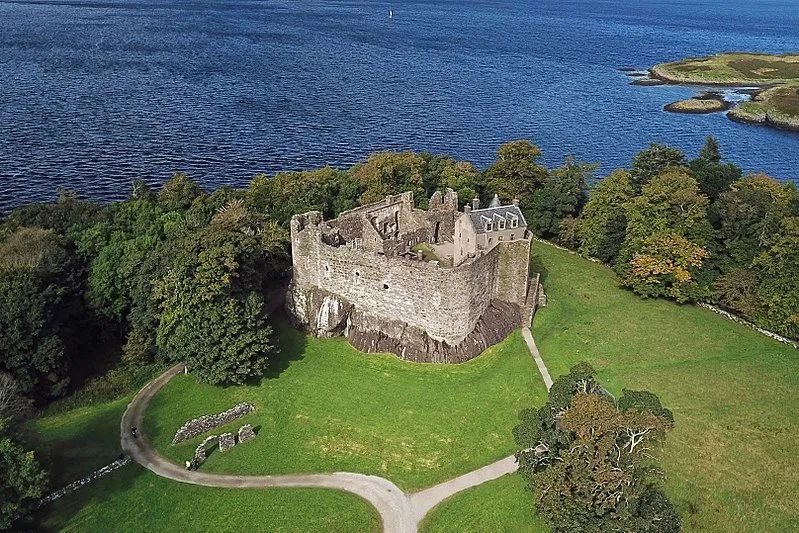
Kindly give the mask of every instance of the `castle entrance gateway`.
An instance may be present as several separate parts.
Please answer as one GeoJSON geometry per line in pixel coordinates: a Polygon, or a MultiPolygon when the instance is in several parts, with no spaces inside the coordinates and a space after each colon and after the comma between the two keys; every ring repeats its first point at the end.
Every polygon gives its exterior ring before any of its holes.
{"type": "Polygon", "coordinates": [[[426,210],[415,208],[412,192],[389,196],[381,201],[344,212],[337,219],[325,221],[321,213],[314,211],[294,216],[291,221],[293,276],[287,297],[288,313],[298,325],[319,336],[345,335],[355,347],[365,351],[387,351],[409,360],[424,362],[457,363],[473,358],[523,323],[526,312],[531,236],[517,202],[502,204],[497,197],[484,209],[476,198],[461,212],[457,211],[458,197],[449,188],[444,194],[437,192],[431,197],[426,210]]]}

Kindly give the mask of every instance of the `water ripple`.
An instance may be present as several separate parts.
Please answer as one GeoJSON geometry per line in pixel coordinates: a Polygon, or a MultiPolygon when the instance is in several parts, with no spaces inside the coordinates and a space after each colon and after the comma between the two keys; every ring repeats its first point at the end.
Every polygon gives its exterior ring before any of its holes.
{"type": "Polygon", "coordinates": [[[394,5],[395,19],[387,19],[389,3],[235,1],[231,2],[148,0],[112,1],[0,1],[0,213],[22,203],[52,199],[58,186],[75,189],[87,197],[110,201],[126,197],[133,178],[159,184],[175,170],[184,170],[207,186],[244,185],[257,173],[331,165],[348,166],[375,150],[408,149],[445,153],[486,166],[500,142],[527,136],[543,147],[547,165],[558,164],[566,154],[603,163],[603,172],[627,163],[632,155],[651,141],[664,141],[695,153],[707,133],[718,137],[727,156],[749,170],[764,170],[784,180],[796,177],[799,166],[799,135],[732,123],[722,115],[688,116],[663,113],[663,104],[694,92],[680,87],[632,87],[615,68],[625,65],[645,67],[662,60],[729,49],[799,50],[799,14],[788,0],[755,3],[743,0],[672,4],[616,0],[598,3],[591,0],[461,3],[420,0],[394,5]]]}

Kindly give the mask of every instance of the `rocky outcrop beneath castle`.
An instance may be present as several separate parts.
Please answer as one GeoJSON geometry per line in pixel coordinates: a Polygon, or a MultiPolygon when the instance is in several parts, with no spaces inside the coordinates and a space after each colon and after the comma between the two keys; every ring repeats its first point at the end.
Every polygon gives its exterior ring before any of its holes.
{"type": "Polygon", "coordinates": [[[344,298],[319,288],[304,290],[296,284],[291,283],[286,295],[286,307],[295,326],[305,329],[317,337],[331,337],[340,335],[345,333],[348,319],[354,306],[344,298]]]}
{"type": "Polygon", "coordinates": [[[522,312],[519,306],[505,302],[493,300],[481,316],[472,332],[462,341],[454,346],[432,338],[423,330],[400,322],[383,320],[354,310],[346,334],[348,339],[353,346],[365,352],[387,352],[396,354],[402,359],[417,362],[444,363],[461,363],[476,357],[492,345],[501,341],[522,323],[522,312]]]}
{"type": "Polygon", "coordinates": [[[458,344],[454,345],[432,338],[422,329],[400,321],[384,319],[360,310],[342,297],[317,288],[302,290],[293,284],[288,292],[287,307],[297,326],[304,328],[316,336],[327,337],[343,334],[355,348],[365,352],[389,352],[407,361],[437,363],[461,363],[476,357],[492,345],[501,341],[523,322],[523,311],[518,305],[496,300],[491,301],[471,332],[458,344]]]}

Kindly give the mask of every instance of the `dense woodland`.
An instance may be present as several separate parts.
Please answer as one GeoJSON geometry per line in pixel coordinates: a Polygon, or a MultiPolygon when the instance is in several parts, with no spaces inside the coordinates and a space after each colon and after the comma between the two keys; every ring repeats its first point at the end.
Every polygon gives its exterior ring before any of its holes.
{"type": "Polygon", "coordinates": [[[762,174],[745,175],[734,163],[724,162],[715,139],[709,138],[696,159],[689,159],[677,149],[655,144],[636,155],[628,168],[615,170],[602,180],[594,179],[598,166],[567,159],[559,168],[547,169],[539,163],[540,149],[526,140],[501,145],[494,163],[484,170],[446,156],[411,153],[379,153],[345,171],[332,168],[255,177],[247,188],[206,191],[184,174],[176,174],[155,192],[141,182],[133,183],[128,200],[105,205],[80,199],[66,190],[53,203],[28,205],[13,211],[0,223],[0,493],[15,504],[0,510],[0,526],[41,496],[47,480],[38,465],[25,463],[16,421],[30,415],[32,409],[61,409],[112,397],[137,386],[166,364],[184,360],[200,380],[212,383],[240,383],[265,371],[274,348],[266,315],[272,288],[285,281],[291,265],[287,226],[293,214],[315,209],[332,218],[342,211],[398,192],[412,190],[421,208],[433,192],[449,187],[457,191],[461,205],[477,195],[487,202],[495,194],[505,201],[518,197],[533,233],[613,265],[622,284],[644,297],[670,298],[679,302],[708,301],[788,337],[799,339],[799,194],[793,183],[782,183],[762,174]]]}

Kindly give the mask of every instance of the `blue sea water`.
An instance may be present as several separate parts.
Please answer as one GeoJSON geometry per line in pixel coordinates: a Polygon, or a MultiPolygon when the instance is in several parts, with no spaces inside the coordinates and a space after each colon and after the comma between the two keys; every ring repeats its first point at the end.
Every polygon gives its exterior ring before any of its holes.
{"type": "Polygon", "coordinates": [[[749,170],[763,170],[783,180],[799,176],[799,134],[733,123],[720,114],[694,116],[663,113],[662,105],[697,91],[687,87],[633,87],[618,67],[648,67],[657,62],[727,50],[799,51],[799,4],[794,0],[588,0],[408,1],[96,0],[0,1],[0,211],[27,202],[53,198],[58,186],[75,189],[88,198],[110,200],[126,197],[134,177],[158,184],[179,168],[210,188],[224,184],[245,185],[255,173],[354,163],[373,151],[408,149],[444,153],[485,166],[501,142],[526,136],[543,147],[545,164],[556,165],[568,154],[602,164],[602,173],[627,164],[634,153],[653,141],[667,142],[695,154],[707,133],[717,136],[727,157],[749,170]]]}

